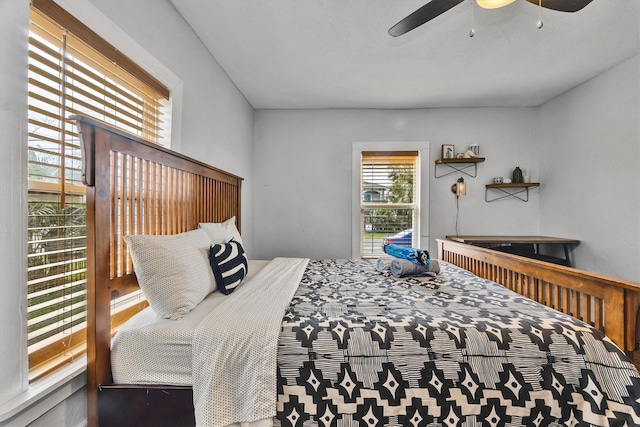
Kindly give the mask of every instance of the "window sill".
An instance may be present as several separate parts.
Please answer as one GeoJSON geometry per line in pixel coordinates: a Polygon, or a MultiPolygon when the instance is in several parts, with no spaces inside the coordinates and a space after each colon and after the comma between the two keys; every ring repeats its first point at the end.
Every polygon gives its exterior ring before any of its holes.
{"type": "Polygon", "coordinates": [[[25,391],[4,404],[0,408],[0,426],[7,425],[26,425],[32,422],[86,385],[86,357],[82,357],[67,366],[41,379],[32,382],[25,391]]]}

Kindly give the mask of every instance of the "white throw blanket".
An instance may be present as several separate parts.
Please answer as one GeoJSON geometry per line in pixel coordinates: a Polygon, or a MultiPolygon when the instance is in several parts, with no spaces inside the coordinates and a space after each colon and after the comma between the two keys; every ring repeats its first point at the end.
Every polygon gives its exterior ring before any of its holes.
{"type": "Polygon", "coordinates": [[[308,259],[288,258],[276,258],[253,278],[227,297],[228,301],[216,308],[194,331],[193,345],[192,370],[196,425],[214,427],[227,425],[236,422],[248,422],[276,416],[277,386],[276,361],[279,335],[285,311],[296,290],[308,263],[308,259]]]}

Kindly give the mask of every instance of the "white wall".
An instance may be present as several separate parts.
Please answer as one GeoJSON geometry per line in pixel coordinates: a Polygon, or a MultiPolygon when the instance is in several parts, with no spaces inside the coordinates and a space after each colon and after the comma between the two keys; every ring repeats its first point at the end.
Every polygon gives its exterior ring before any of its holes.
{"type": "Polygon", "coordinates": [[[351,257],[351,151],[353,141],[411,141],[424,140],[425,132],[421,111],[329,110],[283,110],[279,111],[256,111],[254,130],[254,251],[251,257],[269,259],[276,256],[298,256],[316,258],[351,257]]]}
{"type": "MultiPolygon", "coordinates": [[[[547,177],[541,175],[536,155],[538,140],[536,136],[537,127],[533,119],[536,109],[532,108],[460,108],[426,109],[427,138],[433,143],[434,159],[440,157],[440,146],[444,143],[455,144],[457,150],[475,142],[480,145],[480,155],[487,160],[478,164],[478,178],[465,177],[468,195],[459,199],[460,209],[458,231],[459,235],[516,234],[538,234],[539,198],[549,184],[547,177]],[[540,188],[530,190],[529,201],[525,202],[512,198],[486,203],[485,198],[485,185],[492,182],[493,177],[511,177],[515,166],[521,167],[530,176],[530,180],[542,182],[540,188]]],[[[449,188],[460,174],[454,174],[446,177],[431,180],[431,235],[435,238],[455,234],[455,198],[449,188]]],[[[489,193],[489,201],[500,194],[489,193]]]]}
{"type": "MultiPolygon", "coordinates": [[[[60,0],[69,10],[84,15],[78,17],[125,53],[134,52],[141,56],[143,64],[157,62],[178,79],[167,83],[182,94],[182,105],[176,109],[178,128],[172,130],[175,140],[174,149],[243,177],[243,230],[246,234],[245,242],[251,252],[252,172],[253,109],[194,34],[191,29],[168,1],[150,0],[60,0]]],[[[3,326],[0,331],[0,425],[24,425],[31,422],[55,402],[72,395],[32,424],[45,426],[80,425],[86,422],[86,394],[83,390],[76,392],[77,380],[84,381],[82,376],[75,376],[73,388],[63,381],[53,398],[44,398],[34,405],[35,386],[23,391],[26,384],[26,374],[22,348],[26,348],[23,329],[26,289],[26,192],[26,151],[24,147],[26,137],[27,47],[29,0],[0,0],[0,115],[0,146],[4,150],[0,160],[0,190],[5,201],[9,201],[0,212],[0,266],[2,273],[0,284],[0,320],[3,326]],[[15,403],[29,408],[14,413],[15,403]]]]}
{"type": "MultiPolygon", "coordinates": [[[[478,164],[478,178],[465,177],[469,195],[460,199],[458,234],[541,234],[580,239],[581,243],[572,254],[579,268],[640,283],[640,58],[636,56],[537,108],[477,108],[410,110],[262,110],[255,112],[254,139],[254,256],[262,258],[281,256],[303,256],[315,258],[349,257],[351,253],[350,197],[350,149],[352,141],[381,141],[426,140],[430,142],[432,160],[440,157],[440,144],[454,144],[460,149],[477,142],[486,162],[478,164]],[[515,166],[523,167],[531,181],[541,182],[541,187],[530,190],[530,200],[526,203],[513,199],[485,203],[485,185],[495,176],[509,176],[515,166]]],[[[430,181],[430,252],[435,253],[434,239],[455,233],[455,199],[449,189],[460,173],[430,181]]]]}
{"type": "MultiPolygon", "coordinates": [[[[604,189],[583,194],[565,188],[601,189],[606,179],[572,185],[570,179],[583,179],[604,166],[612,179],[618,174],[634,182],[632,161],[638,164],[638,57],[540,107],[513,109],[489,108],[408,110],[257,111],[254,127],[249,125],[253,110],[169,3],[152,0],[91,0],[102,12],[185,82],[180,151],[245,177],[243,196],[244,233],[251,257],[304,254],[313,257],[349,256],[350,224],[339,220],[349,214],[348,150],[352,141],[374,141],[429,140],[433,159],[439,156],[440,143],[454,143],[458,149],[478,142],[487,161],[479,165],[476,179],[467,178],[468,196],[460,200],[459,233],[539,233],[579,238],[583,242],[574,253],[579,267],[609,274],[639,280],[638,245],[638,193],[620,195],[604,189]],[[532,190],[529,203],[512,200],[484,203],[484,185],[495,175],[508,176],[515,165],[523,167],[542,187],[532,190]],[[584,220],[573,221],[557,207],[568,205],[584,220]],[[297,208],[289,210],[273,205],[275,201],[297,208]],[[602,241],[610,241],[604,252],[597,247],[602,241]],[[606,203],[592,203],[594,193],[606,203]],[[139,25],[146,20],[161,30],[153,31],[153,25],[139,25]],[[573,170],[561,179],[558,172],[573,170]],[[575,153],[586,156],[578,162],[575,153]],[[614,152],[625,152],[620,160],[614,152]],[[622,241],[621,251],[613,247],[622,241]],[[294,232],[297,239],[286,238],[294,232]],[[619,148],[602,150],[603,146],[619,148]]],[[[431,180],[430,250],[434,252],[433,238],[455,233],[455,199],[448,190],[456,175],[431,180]]]]}
{"type": "Polygon", "coordinates": [[[0,26],[2,32],[0,38],[0,144],[3,154],[0,158],[0,197],[6,202],[0,212],[0,305],[5,300],[13,303],[0,306],[0,355],[0,406],[22,392],[27,380],[23,355],[26,351],[26,255],[26,214],[27,210],[26,199],[27,186],[26,179],[26,151],[20,148],[26,144],[27,96],[26,70],[27,64],[26,22],[28,22],[29,2],[0,1],[0,26]]]}
{"type": "MultiPolygon", "coordinates": [[[[351,253],[351,144],[355,141],[430,141],[432,160],[440,157],[441,144],[454,144],[459,151],[473,143],[480,144],[481,155],[488,159],[479,165],[477,178],[464,177],[468,184],[467,196],[460,199],[459,234],[510,233],[537,233],[538,191],[534,190],[528,203],[515,200],[485,203],[485,185],[494,176],[509,176],[516,165],[532,169],[537,178],[538,165],[534,155],[537,138],[533,136],[535,108],[465,108],[459,109],[399,110],[260,110],[255,112],[254,143],[254,258],[270,258],[277,256],[301,256],[315,258],[349,258],[351,253]]],[[[430,224],[426,225],[431,238],[430,251],[436,253],[435,238],[455,233],[456,203],[450,187],[461,174],[457,173],[440,179],[430,178],[430,224]]]]}
{"type": "Polygon", "coordinates": [[[540,232],[552,235],[561,234],[582,240],[575,251],[576,267],[624,279],[640,282],[640,56],[635,57],[575,88],[542,106],[537,122],[544,132],[540,135],[541,150],[539,154],[541,172],[553,185],[540,193],[540,232]]]}
{"type": "MultiPolygon", "coordinates": [[[[137,43],[179,77],[183,82],[183,102],[181,114],[180,147],[175,148],[180,152],[244,178],[242,202],[242,217],[243,233],[248,237],[243,240],[250,254],[252,243],[252,175],[253,109],[174,7],[168,0],[89,0],[103,13],[137,43]]],[[[82,2],[86,0],[65,0],[82,2]]]]}

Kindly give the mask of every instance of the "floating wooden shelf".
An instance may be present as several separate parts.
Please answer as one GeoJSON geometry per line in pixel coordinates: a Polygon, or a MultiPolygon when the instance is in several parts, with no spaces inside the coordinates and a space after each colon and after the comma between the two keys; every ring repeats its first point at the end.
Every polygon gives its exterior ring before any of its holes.
{"type": "Polygon", "coordinates": [[[494,183],[486,185],[485,196],[485,202],[491,202],[511,197],[527,202],[529,198],[529,188],[537,187],[541,186],[539,182],[528,182],[524,183],[506,183],[498,184],[494,183]],[[505,194],[491,199],[488,198],[489,193],[489,189],[494,189],[505,194]],[[520,196],[523,192],[525,196],[520,196]]]}
{"type": "Polygon", "coordinates": [[[459,172],[464,174],[473,178],[477,177],[477,164],[485,161],[485,157],[475,157],[473,158],[462,158],[440,159],[435,160],[434,177],[438,178],[459,172]],[[448,172],[440,175],[437,174],[438,166],[444,166],[450,169],[448,172]],[[466,170],[470,168],[473,168],[473,175],[466,170]]]}
{"type": "Polygon", "coordinates": [[[527,187],[527,188],[540,186],[540,183],[536,183],[529,182],[525,183],[511,183],[491,184],[487,184],[486,187],[489,188],[510,188],[527,187]]]}

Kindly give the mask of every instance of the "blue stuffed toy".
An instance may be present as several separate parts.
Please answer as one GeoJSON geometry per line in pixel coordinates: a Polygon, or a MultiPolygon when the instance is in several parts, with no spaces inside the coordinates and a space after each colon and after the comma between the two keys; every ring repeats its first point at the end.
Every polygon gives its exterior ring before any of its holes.
{"type": "Polygon", "coordinates": [[[387,254],[401,259],[405,259],[417,264],[425,266],[429,266],[430,260],[430,256],[428,251],[418,248],[406,247],[393,244],[383,245],[383,251],[387,254]]]}

